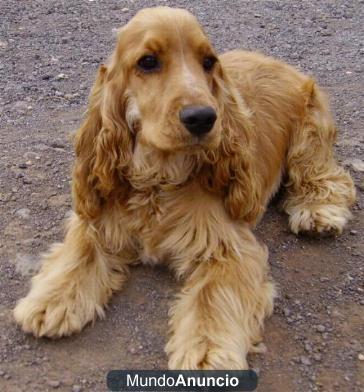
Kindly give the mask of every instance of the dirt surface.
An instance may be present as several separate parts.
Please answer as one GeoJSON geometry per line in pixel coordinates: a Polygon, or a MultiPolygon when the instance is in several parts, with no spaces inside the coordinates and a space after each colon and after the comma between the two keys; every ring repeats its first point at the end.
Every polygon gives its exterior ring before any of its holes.
{"type": "Polygon", "coordinates": [[[107,318],[87,328],[79,335],[58,341],[38,340],[25,335],[14,325],[11,312],[17,300],[27,292],[30,277],[38,266],[38,254],[52,242],[62,239],[62,222],[71,205],[70,192],[70,170],[73,154],[69,137],[79,124],[97,67],[111,53],[114,43],[114,31],[142,7],[165,4],[187,8],[197,15],[219,51],[240,47],[257,50],[276,56],[315,76],[329,94],[340,132],[336,147],[339,159],[350,169],[358,187],[358,201],[354,208],[354,219],[343,235],[336,238],[298,238],[289,232],[286,218],[278,209],[279,200],[273,203],[256,233],[269,247],[272,273],[281,291],[273,316],[266,324],[265,342],[268,348],[267,354],[251,356],[250,363],[260,374],[259,391],[275,392],[340,391],[364,391],[364,314],[363,277],[364,235],[363,120],[363,41],[363,1],[115,1],[48,1],[23,1],[9,0],[0,2],[0,114],[1,118],[0,191],[0,391],[106,391],[105,375],[108,370],[118,368],[165,368],[167,363],[163,349],[166,339],[168,306],[179,286],[166,270],[137,267],[122,293],[114,296],[107,312],[107,318]]]}

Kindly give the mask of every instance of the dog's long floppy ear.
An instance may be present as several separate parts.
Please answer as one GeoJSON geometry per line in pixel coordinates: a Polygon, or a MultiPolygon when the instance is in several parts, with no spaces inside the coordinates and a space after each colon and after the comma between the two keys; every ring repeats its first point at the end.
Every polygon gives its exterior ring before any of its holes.
{"type": "Polygon", "coordinates": [[[208,169],[204,174],[206,181],[206,187],[210,187],[212,191],[217,191],[223,195],[226,210],[233,219],[243,220],[254,224],[263,212],[264,207],[261,203],[260,197],[261,193],[261,185],[252,164],[255,147],[253,143],[252,133],[254,129],[250,119],[251,115],[245,104],[219,63],[217,75],[214,79],[214,90],[219,102],[222,125],[222,139],[220,145],[216,151],[207,152],[207,157],[210,162],[208,169]]]}
{"type": "Polygon", "coordinates": [[[126,99],[124,95],[125,88],[122,73],[120,67],[114,63],[109,68],[102,65],[99,69],[98,74],[89,99],[89,106],[83,123],[75,136],[75,144],[76,160],[73,173],[73,188],[74,208],[80,216],[91,219],[97,217],[103,205],[112,192],[121,194],[128,189],[127,170],[132,152],[132,137],[125,120],[125,103],[126,99]]]}

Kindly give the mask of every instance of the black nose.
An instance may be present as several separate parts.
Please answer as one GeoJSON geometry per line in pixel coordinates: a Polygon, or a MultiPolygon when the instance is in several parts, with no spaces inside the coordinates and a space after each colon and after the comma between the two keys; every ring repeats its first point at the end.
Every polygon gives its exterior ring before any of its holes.
{"type": "Polygon", "coordinates": [[[183,108],[180,112],[180,119],[189,132],[197,136],[202,135],[209,132],[212,128],[217,118],[215,110],[211,107],[207,106],[190,106],[183,108]]]}

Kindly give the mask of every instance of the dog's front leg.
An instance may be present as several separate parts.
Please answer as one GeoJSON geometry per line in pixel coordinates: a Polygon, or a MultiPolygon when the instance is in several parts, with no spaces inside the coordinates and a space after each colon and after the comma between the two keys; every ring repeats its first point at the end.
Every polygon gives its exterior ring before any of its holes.
{"type": "Polygon", "coordinates": [[[48,253],[44,255],[40,272],[33,278],[31,289],[27,296],[19,301],[14,311],[14,315],[17,322],[24,330],[37,336],[59,337],[66,336],[79,331],[97,316],[103,316],[103,307],[110,297],[113,290],[119,289],[125,278],[126,266],[116,256],[105,251],[90,224],[74,214],[69,223],[67,234],[63,243],[54,245],[48,253]]]}
{"type": "Polygon", "coordinates": [[[246,356],[249,351],[257,351],[256,346],[261,340],[261,333],[264,317],[272,312],[274,293],[274,287],[268,276],[267,255],[266,249],[259,244],[251,233],[246,229],[241,237],[238,249],[229,248],[222,242],[211,259],[199,262],[197,266],[188,278],[183,289],[171,311],[171,337],[166,347],[166,351],[169,356],[169,368],[174,369],[244,369],[248,367],[246,356]]]}

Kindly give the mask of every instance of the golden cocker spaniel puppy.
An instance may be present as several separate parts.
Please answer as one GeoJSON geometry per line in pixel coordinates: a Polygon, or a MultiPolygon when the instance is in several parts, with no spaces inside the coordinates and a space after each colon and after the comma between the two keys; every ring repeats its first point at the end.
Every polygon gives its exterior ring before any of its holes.
{"type": "Polygon", "coordinates": [[[87,115],[75,138],[76,160],[73,173],[74,213],[70,219],[64,242],[55,245],[43,257],[42,270],[33,278],[30,293],[17,304],[14,313],[17,322],[24,330],[37,336],[60,337],[79,332],[87,323],[104,314],[103,309],[113,292],[120,289],[127,276],[129,266],[139,260],[145,263],[168,265],[185,284],[171,310],[170,337],[166,349],[171,369],[242,369],[248,366],[246,357],[249,352],[259,350],[264,318],[272,313],[275,290],[269,275],[267,248],[255,239],[252,229],[262,216],[270,199],[283,181],[287,189],[284,207],[289,217],[291,231],[341,232],[351,216],[349,208],[356,198],[352,179],[335,160],[333,150],[336,131],[325,96],[313,80],[288,65],[260,54],[237,50],[218,56],[196,19],[185,10],[160,7],[141,11],[119,32],[116,48],[107,66],[101,66],[91,94],[87,115]]]}

